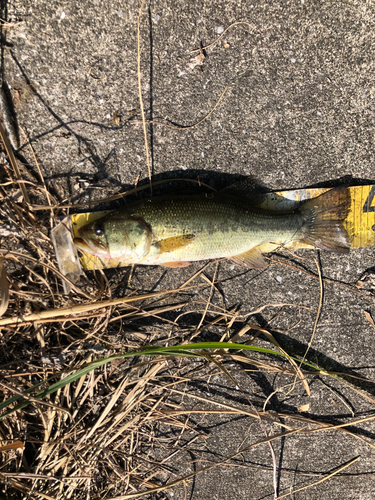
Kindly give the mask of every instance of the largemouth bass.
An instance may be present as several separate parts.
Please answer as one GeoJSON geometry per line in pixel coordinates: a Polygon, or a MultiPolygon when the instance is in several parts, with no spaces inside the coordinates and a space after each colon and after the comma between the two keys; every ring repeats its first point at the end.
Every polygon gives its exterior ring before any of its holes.
{"type": "Polygon", "coordinates": [[[302,203],[296,210],[288,212],[271,211],[255,208],[252,204],[225,190],[221,192],[202,195],[167,196],[139,201],[114,211],[79,229],[79,237],[74,240],[77,247],[83,251],[96,256],[132,264],[159,265],[169,267],[184,267],[195,261],[220,258],[227,258],[240,265],[251,268],[264,268],[266,264],[259,247],[266,243],[284,245],[292,241],[298,241],[312,245],[318,248],[343,253],[349,252],[350,246],[349,237],[342,223],[348,213],[349,199],[349,192],[346,187],[333,189],[315,198],[302,203]]]}

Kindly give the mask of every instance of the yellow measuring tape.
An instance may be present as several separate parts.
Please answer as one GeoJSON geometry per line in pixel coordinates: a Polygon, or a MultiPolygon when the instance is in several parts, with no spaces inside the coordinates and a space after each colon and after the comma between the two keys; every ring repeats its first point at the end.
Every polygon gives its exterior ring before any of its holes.
{"type": "MultiPolygon", "coordinates": [[[[347,217],[343,223],[349,235],[352,248],[360,248],[364,247],[375,246],[375,185],[359,186],[349,187],[351,198],[351,205],[347,217]]],[[[316,197],[330,189],[328,188],[310,188],[308,189],[301,189],[271,193],[267,193],[261,207],[270,210],[277,210],[284,211],[294,209],[302,201],[316,197]]],[[[88,270],[122,267],[128,266],[129,264],[112,260],[100,258],[87,254],[80,257],[80,262],[83,269],[88,270]]],[[[92,212],[81,214],[75,214],[70,217],[74,237],[78,237],[78,228],[105,215],[108,211],[104,212],[92,212]]],[[[292,249],[301,248],[312,248],[308,246],[300,243],[293,242],[285,246],[292,249]]],[[[278,245],[267,244],[262,246],[261,250],[264,252],[269,252],[276,249],[278,245]]]]}

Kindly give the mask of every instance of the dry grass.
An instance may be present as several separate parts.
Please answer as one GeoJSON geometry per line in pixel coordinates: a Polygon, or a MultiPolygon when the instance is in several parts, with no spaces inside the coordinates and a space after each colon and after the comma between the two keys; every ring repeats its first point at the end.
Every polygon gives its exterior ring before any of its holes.
{"type": "MultiPolygon", "coordinates": [[[[251,373],[278,374],[285,380],[285,387],[275,387],[275,392],[293,387],[310,395],[310,380],[315,377],[334,379],[371,403],[371,396],[357,386],[355,380],[324,371],[312,363],[302,363],[288,356],[278,344],[270,331],[255,324],[251,318],[262,309],[281,310],[286,304],[267,304],[244,317],[236,308],[228,310],[211,299],[220,292],[216,278],[217,263],[207,264],[176,289],[145,293],[139,285],[124,297],[115,296],[121,282],[108,280],[95,273],[75,288],[69,297],[62,295],[61,280],[46,230],[47,216],[35,216],[29,204],[15,202],[20,180],[5,176],[13,172],[8,164],[3,174],[1,210],[13,226],[13,235],[6,248],[2,247],[3,262],[0,271],[2,297],[1,340],[1,380],[2,418],[0,423],[2,463],[0,475],[7,498],[88,498],[139,498],[148,493],[155,498],[165,498],[174,488],[186,486],[195,476],[223,466],[239,466],[237,457],[282,439],[290,439],[298,445],[298,437],[323,432],[345,433],[348,439],[359,440],[371,450],[375,445],[354,429],[375,417],[370,414],[364,418],[349,418],[342,422],[332,423],[294,413],[275,412],[269,398],[249,398],[249,388],[242,388],[237,380],[238,366],[249,366],[251,373]],[[208,418],[246,417],[257,424],[263,436],[218,460],[205,458],[204,449],[209,435],[193,425],[196,416],[208,418]],[[205,397],[193,384],[204,382],[226,386],[229,394],[237,385],[244,396],[242,403],[233,403],[222,398],[205,397]],[[202,459],[193,472],[188,473],[179,459],[193,444],[201,449],[202,459]],[[204,330],[224,342],[190,344],[204,330]],[[260,334],[269,342],[269,349],[254,346],[260,334]],[[200,318],[195,325],[187,318],[198,313],[200,318]],[[214,266],[212,279],[205,277],[209,266],[214,266]],[[26,237],[28,244],[22,249],[26,237]]],[[[319,484],[353,464],[357,457],[316,479],[313,473],[303,487],[319,484]]],[[[29,185],[29,198],[40,203],[40,192],[29,185]]],[[[271,484],[273,461],[270,454],[269,463],[271,484]]]]}

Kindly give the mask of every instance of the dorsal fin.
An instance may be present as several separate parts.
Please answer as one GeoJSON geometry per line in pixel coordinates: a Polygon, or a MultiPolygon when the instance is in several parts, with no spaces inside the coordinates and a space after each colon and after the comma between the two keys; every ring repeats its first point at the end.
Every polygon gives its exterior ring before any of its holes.
{"type": "Polygon", "coordinates": [[[222,194],[233,197],[251,205],[254,207],[261,205],[264,200],[266,190],[250,176],[245,178],[241,179],[219,191],[219,194],[222,194]]]}

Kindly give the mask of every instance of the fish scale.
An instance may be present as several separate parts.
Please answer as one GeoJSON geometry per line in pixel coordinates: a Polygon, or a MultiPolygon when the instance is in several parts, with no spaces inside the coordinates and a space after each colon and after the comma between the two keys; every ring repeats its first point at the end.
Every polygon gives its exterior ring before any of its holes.
{"type": "Polygon", "coordinates": [[[219,258],[242,254],[249,249],[249,241],[253,247],[265,241],[275,240],[276,244],[292,237],[302,224],[301,217],[297,214],[281,214],[252,209],[241,202],[238,202],[231,197],[220,195],[208,196],[184,196],[174,199],[163,198],[142,202],[138,205],[122,211],[123,214],[134,211],[150,223],[154,242],[169,238],[190,234],[194,234],[194,242],[158,258],[157,251],[152,251],[141,263],[147,264],[156,258],[158,263],[169,258],[183,261],[202,260],[213,258],[219,258]]]}

